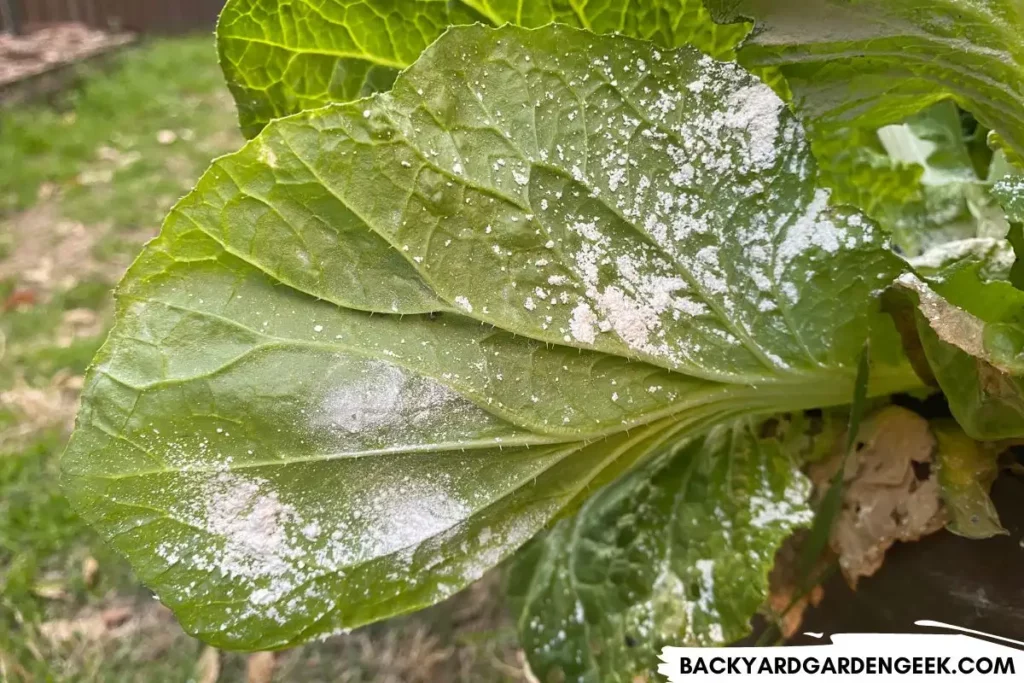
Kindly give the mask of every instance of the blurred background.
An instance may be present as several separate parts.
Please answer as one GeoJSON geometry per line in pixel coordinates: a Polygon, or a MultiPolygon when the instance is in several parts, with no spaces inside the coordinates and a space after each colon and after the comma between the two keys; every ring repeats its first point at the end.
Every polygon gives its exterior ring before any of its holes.
{"type": "Polygon", "coordinates": [[[94,28],[165,34],[179,33],[190,30],[212,27],[225,0],[181,0],[165,1],[127,0],[0,0],[0,30],[12,33],[29,32],[42,26],[69,22],[83,24],[94,28]]]}
{"type": "Polygon", "coordinates": [[[58,460],[70,431],[85,370],[112,320],[112,289],[143,244],[155,235],[169,207],[190,189],[212,159],[241,146],[233,103],[220,74],[212,31],[223,0],[0,0],[0,681],[146,682],[287,681],[315,682],[526,681],[511,625],[496,601],[496,576],[431,611],[276,655],[219,653],[186,636],[165,609],[134,579],[128,567],[69,508],[58,485],[58,460]]]}

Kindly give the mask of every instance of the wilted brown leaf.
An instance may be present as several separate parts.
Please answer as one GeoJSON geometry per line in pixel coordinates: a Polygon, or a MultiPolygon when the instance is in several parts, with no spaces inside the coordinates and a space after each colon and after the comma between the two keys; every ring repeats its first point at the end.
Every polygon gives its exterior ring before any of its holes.
{"type": "Polygon", "coordinates": [[[24,35],[15,35],[5,32],[0,33],[0,84],[7,84],[43,73],[57,64],[79,61],[132,41],[133,37],[128,34],[113,34],[73,22],[63,22],[44,26],[24,35]]]}
{"type": "Polygon", "coordinates": [[[92,168],[84,170],[78,174],[77,179],[78,184],[84,186],[103,185],[111,183],[114,177],[115,169],[107,168],[92,168]]]}
{"type": "Polygon", "coordinates": [[[933,291],[926,283],[915,277],[904,277],[899,280],[896,286],[915,293],[918,297],[918,309],[941,340],[959,348],[970,355],[980,359],[988,356],[984,346],[984,322],[967,312],[951,304],[933,291]]]}
{"type": "Polygon", "coordinates": [[[72,425],[83,378],[61,370],[51,378],[49,385],[39,388],[28,385],[23,378],[18,377],[11,388],[0,392],[0,406],[9,410],[17,416],[17,422],[9,429],[0,431],[0,449],[12,448],[43,429],[62,424],[68,428],[72,425]]]}
{"type": "Polygon", "coordinates": [[[98,577],[99,567],[98,561],[90,555],[83,560],[82,567],[82,575],[85,586],[90,588],[94,586],[98,577]]]}
{"type": "Polygon", "coordinates": [[[89,610],[72,619],[61,619],[43,623],[40,627],[40,633],[54,645],[76,639],[91,640],[98,640],[110,638],[119,638],[135,632],[139,629],[141,618],[130,605],[116,605],[103,610],[89,610]]]}
{"type": "Polygon", "coordinates": [[[217,683],[220,676],[221,669],[220,654],[216,648],[206,646],[203,650],[196,664],[194,680],[198,683],[217,683]]]}
{"type": "Polygon", "coordinates": [[[3,221],[0,231],[8,234],[13,248],[0,262],[0,280],[14,280],[18,285],[18,291],[24,291],[32,300],[6,302],[5,307],[10,308],[16,305],[28,305],[47,300],[50,293],[71,287],[85,279],[100,276],[113,280],[117,274],[113,272],[105,272],[105,267],[93,258],[94,245],[106,230],[62,219],[56,201],[48,201],[3,221]]]}
{"type": "Polygon", "coordinates": [[[37,583],[32,587],[32,593],[41,598],[49,600],[63,600],[69,597],[63,579],[57,578],[44,580],[37,583]]]}
{"type": "Polygon", "coordinates": [[[276,664],[275,654],[272,652],[258,652],[250,655],[247,660],[246,669],[246,683],[271,683],[276,664]]]}
{"type": "Polygon", "coordinates": [[[30,289],[20,288],[14,290],[5,300],[2,308],[5,311],[9,311],[25,309],[30,309],[36,304],[38,298],[35,292],[30,289]]]}
{"type": "Polygon", "coordinates": [[[528,662],[524,651],[520,650],[517,653],[517,659],[521,667],[524,677],[528,683],[540,683],[540,682],[533,673],[528,662]]]}
{"type": "MultiPolygon", "coordinates": [[[[926,420],[912,411],[896,406],[888,406],[865,419],[858,433],[855,450],[848,458],[843,475],[842,507],[832,528],[830,546],[839,558],[839,565],[849,584],[854,588],[860,577],[872,575],[882,566],[885,553],[896,541],[915,541],[942,528],[948,518],[941,500],[937,471],[934,462],[936,441],[926,420]]],[[[845,439],[840,439],[831,458],[810,468],[810,475],[822,496],[843,461],[845,439]]]]}
{"type": "Polygon", "coordinates": [[[820,585],[806,586],[807,581],[822,575],[822,569],[828,565],[827,561],[822,559],[811,569],[809,578],[802,574],[801,562],[803,555],[803,544],[808,535],[806,531],[798,531],[785,542],[776,553],[775,560],[769,579],[769,594],[766,606],[769,616],[784,638],[788,639],[798,632],[805,612],[808,607],[816,607],[824,597],[824,590],[820,585]]]}

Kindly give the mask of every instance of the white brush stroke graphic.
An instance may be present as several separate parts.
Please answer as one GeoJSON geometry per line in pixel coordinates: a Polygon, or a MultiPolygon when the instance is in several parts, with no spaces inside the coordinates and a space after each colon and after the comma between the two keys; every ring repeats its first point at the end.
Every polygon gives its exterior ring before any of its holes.
{"type": "MultiPolygon", "coordinates": [[[[1024,648],[1024,642],[936,621],[918,620],[915,625],[952,630],[960,633],[920,634],[832,634],[830,643],[780,648],[750,647],[712,648],[664,647],[658,672],[672,683],[682,683],[779,680],[788,683],[812,683],[823,680],[884,682],[888,681],[941,680],[964,682],[1024,681],[1024,651],[1001,643],[1009,643],[1024,648]]],[[[825,634],[807,633],[815,638],[825,634]]]]}

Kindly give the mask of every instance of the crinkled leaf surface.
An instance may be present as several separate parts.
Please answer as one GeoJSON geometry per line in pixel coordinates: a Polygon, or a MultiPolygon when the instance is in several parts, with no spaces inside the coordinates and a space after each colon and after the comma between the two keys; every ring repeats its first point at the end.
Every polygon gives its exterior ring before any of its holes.
{"type": "Polygon", "coordinates": [[[218,45],[224,74],[238,106],[242,131],[249,137],[256,135],[269,120],[335,102],[346,102],[365,94],[390,89],[397,72],[412,63],[449,25],[485,22],[533,27],[559,22],[603,33],[615,33],[652,40],[663,47],[674,48],[689,43],[716,57],[729,55],[748,30],[748,25],[722,26],[712,22],[700,0],[639,1],[619,0],[597,4],[579,4],[556,0],[523,3],[496,0],[228,0],[218,26],[218,45]]]}
{"type": "Polygon", "coordinates": [[[390,88],[398,72],[409,64],[452,23],[468,23],[478,19],[458,2],[436,0],[229,0],[222,11],[217,31],[219,53],[225,77],[237,103],[243,133],[252,138],[269,120],[333,102],[354,100],[360,96],[390,88]]]}
{"type": "MultiPolygon", "coordinates": [[[[768,87],[736,66],[717,62],[690,49],[659,52],[650,44],[556,26],[540,29],[464,27],[449,31],[384,94],[275,121],[238,153],[219,160],[174,211],[119,287],[117,323],[88,377],[79,422],[64,460],[65,486],[75,507],[121,550],[188,630],[222,647],[276,648],[437,602],[493,566],[562,512],[670,440],[736,415],[839,404],[850,399],[856,357],[877,306],[872,296],[903,268],[878,231],[858,214],[828,206],[799,125],[768,87]]],[[[874,370],[872,392],[887,393],[918,385],[912,370],[897,362],[874,370]]]]}
{"type": "Polygon", "coordinates": [[[586,29],[600,34],[613,33],[649,40],[662,47],[674,48],[689,44],[715,57],[731,57],[735,47],[749,31],[749,25],[743,24],[725,26],[714,23],[701,0],[610,0],[600,3],[577,2],[573,0],[537,0],[533,2],[521,2],[517,0],[463,0],[465,4],[492,20],[495,24],[512,23],[526,27],[537,27],[552,23],[561,23],[586,29]]]}
{"type": "Polygon", "coordinates": [[[705,436],[689,440],[668,454],[631,473],[591,498],[573,520],[563,520],[526,550],[514,566],[509,588],[517,608],[519,639],[539,680],[633,681],[636,674],[654,672],[658,653],[667,644],[704,646],[728,644],[749,633],[750,617],[767,598],[769,573],[778,547],[795,529],[808,524],[813,516],[807,501],[810,485],[775,439],[760,439],[753,423],[744,420],[714,428],[705,436]]]}
{"type": "Polygon", "coordinates": [[[756,23],[750,37],[739,52],[740,63],[750,66],[780,68],[792,90],[795,105],[812,128],[876,127],[897,122],[938,100],[951,98],[999,136],[1018,162],[1024,155],[1024,93],[1019,86],[1024,75],[1024,16],[1017,0],[940,0],[925,3],[911,0],[705,0],[716,21],[750,19],[756,23]]]}
{"type": "Polygon", "coordinates": [[[833,191],[835,201],[856,206],[883,225],[890,221],[893,214],[899,217],[901,208],[905,205],[923,200],[920,182],[924,170],[916,165],[898,162],[890,156],[882,145],[875,128],[845,127],[839,130],[817,131],[811,138],[811,146],[819,165],[820,182],[833,191]]]}

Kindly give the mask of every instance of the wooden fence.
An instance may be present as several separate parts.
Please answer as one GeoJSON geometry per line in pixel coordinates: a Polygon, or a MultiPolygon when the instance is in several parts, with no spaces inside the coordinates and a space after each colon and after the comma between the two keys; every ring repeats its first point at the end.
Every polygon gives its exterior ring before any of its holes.
{"type": "Polygon", "coordinates": [[[142,33],[178,33],[197,29],[212,28],[225,0],[0,0],[0,31],[15,32],[30,30],[41,25],[65,22],[81,22],[98,28],[130,31],[142,33]]]}

